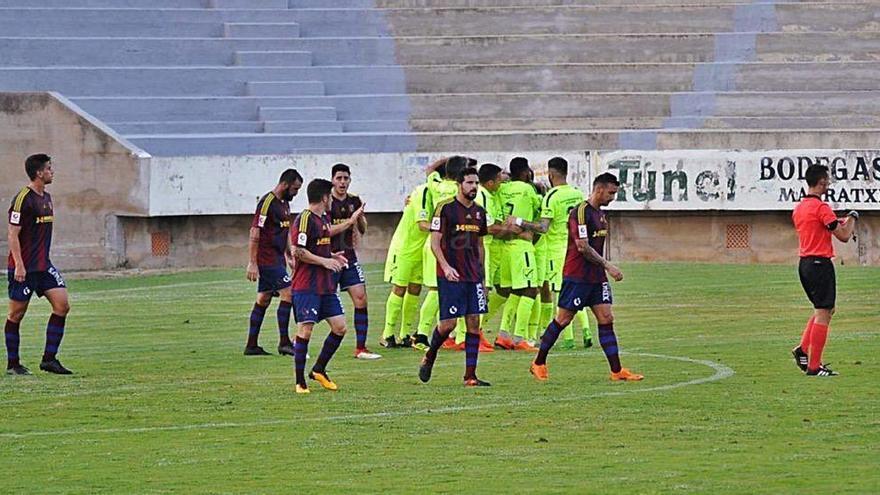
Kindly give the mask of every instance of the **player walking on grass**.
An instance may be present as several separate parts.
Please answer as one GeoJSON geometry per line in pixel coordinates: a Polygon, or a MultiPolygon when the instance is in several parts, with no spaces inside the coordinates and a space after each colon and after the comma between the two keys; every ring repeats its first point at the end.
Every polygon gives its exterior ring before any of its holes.
{"type": "Polygon", "coordinates": [[[808,375],[827,377],[839,375],[821,361],[836,301],[836,283],[833,262],[834,253],[832,235],[842,242],[847,242],[852,238],[858,213],[851,210],[846,217],[838,218],[822,197],[827,192],[830,182],[828,168],[822,165],[811,165],[804,174],[809,192],[793,210],[792,217],[799,239],[799,278],[808,298],[815,308],[803,333],[800,344],[791,351],[798,367],[808,375]]]}
{"type": "Polygon", "coordinates": [[[37,154],[28,157],[25,162],[25,170],[31,182],[14,197],[8,212],[8,283],[9,311],[5,326],[5,341],[7,352],[7,375],[31,375],[29,369],[21,364],[19,353],[19,326],[27,311],[31,297],[35,292],[39,298],[45,296],[53,309],[46,330],[46,341],[40,369],[51,373],[67,375],[73,373],[64,367],[56,357],[64,334],[66,317],[70,309],[66,285],[60,273],[52,264],[49,257],[54,219],[53,203],[46,187],[53,182],[54,174],[50,157],[44,154],[37,154]]]}
{"type": "MultiPolygon", "coordinates": [[[[355,229],[358,236],[364,235],[368,226],[365,215],[360,215],[353,227],[332,237],[331,248],[333,252],[342,252],[348,263],[344,269],[334,275],[334,283],[340,290],[348,292],[354,307],[354,323],[356,334],[356,347],[354,353],[355,359],[370,360],[381,359],[381,355],[369,351],[366,346],[368,330],[368,310],[366,281],[363,270],[358,261],[355,249],[355,229]]],[[[331,173],[333,186],[330,215],[334,226],[344,224],[349,221],[354,213],[362,210],[363,204],[358,196],[350,193],[351,173],[349,166],[341,163],[332,166],[331,173]]]]}
{"type": "Polygon", "coordinates": [[[549,378],[546,362],[547,356],[563,329],[570,324],[578,311],[590,307],[597,319],[599,340],[611,370],[611,381],[636,381],[644,379],[642,375],[636,374],[621,366],[616,336],[613,328],[612,295],[606,273],[619,282],[623,280],[623,273],[603,257],[608,231],[606,215],[601,208],[608,205],[616,196],[619,186],[618,180],[611,173],[603,173],[595,178],[590,197],[571,212],[568,223],[568,245],[563,275],[563,280],[556,318],[549,324],[542,337],[538,353],[530,367],[530,373],[542,382],[549,378]]]}
{"type": "Polygon", "coordinates": [[[456,196],[437,205],[431,224],[431,248],[435,257],[440,309],[440,322],[434,330],[428,350],[422,360],[419,370],[419,377],[422,382],[429,382],[439,348],[455,327],[458,318],[464,317],[466,326],[466,369],[463,384],[468,387],[489,386],[490,384],[477,378],[476,371],[480,342],[480,318],[487,310],[486,292],[484,284],[484,249],[481,237],[487,234],[486,210],[474,203],[479,185],[479,178],[476,168],[468,167],[461,172],[458,180],[459,188],[456,196]]]}
{"type": "Polygon", "coordinates": [[[244,355],[249,356],[269,355],[257,342],[266,311],[276,294],[280,300],[276,313],[279,332],[278,354],[293,356],[293,347],[289,337],[289,323],[292,306],[290,287],[291,278],[287,271],[287,266],[294,267],[289,238],[290,215],[289,203],[297,194],[303,183],[301,175],[295,169],[287,169],[281,175],[278,183],[273,190],[264,195],[258,202],[250,230],[249,241],[249,261],[246,271],[246,276],[249,281],[258,283],[256,301],[251,311],[248,335],[244,355]]]}
{"type": "MultiPolygon", "coordinates": [[[[342,271],[348,263],[343,253],[331,251],[331,238],[333,234],[330,225],[329,211],[331,203],[332,182],[323,179],[313,179],[307,187],[309,206],[297,217],[291,230],[291,239],[294,245],[294,255],[297,261],[292,284],[295,319],[298,327],[294,345],[295,391],[299,394],[310,393],[304,374],[309,342],[314,325],[326,319],[331,330],[309,375],[326,389],[334,391],[338,389],[337,384],[330,379],[326,372],[326,366],[337,350],[346,332],[346,323],[342,306],[334,282],[334,274],[342,271]]],[[[360,213],[352,216],[356,221],[360,213]]]]}

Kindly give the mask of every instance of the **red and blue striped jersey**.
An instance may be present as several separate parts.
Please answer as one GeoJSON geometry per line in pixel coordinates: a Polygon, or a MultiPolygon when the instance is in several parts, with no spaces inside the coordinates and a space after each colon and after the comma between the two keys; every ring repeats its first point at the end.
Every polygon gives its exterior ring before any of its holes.
{"type": "MultiPolygon", "coordinates": [[[[13,199],[8,212],[8,221],[10,225],[20,226],[19,239],[23,264],[26,271],[31,272],[48,271],[51,265],[49,254],[51,244],[54,218],[53,204],[49,193],[45,192],[41,195],[35,192],[28,187],[24,187],[13,199]]],[[[11,251],[8,257],[8,269],[15,269],[15,264],[11,251]]]]}
{"type": "MultiPolygon", "coordinates": [[[[295,247],[307,250],[318,257],[331,258],[330,220],[329,215],[319,216],[306,209],[297,217],[291,230],[291,241],[295,247]]],[[[306,292],[322,295],[335,293],[336,289],[333,283],[333,273],[324,267],[299,260],[296,265],[292,283],[292,291],[301,293],[306,292]]]]}
{"type": "Polygon", "coordinates": [[[590,262],[577,250],[576,239],[586,239],[589,244],[600,256],[604,255],[604,247],[608,232],[608,225],[605,213],[584,201],[571,211],[568,222],[568,240],[566,258],[563,273],[564,280],[586,283],[598,283],[607,282],[607,276],[603,266],[590,262]]]}
{"type": "MultiPolygon", "coordinates": [[[[334,197],[331,198],[331,203],[330,216],[333,225],[343,223],[349,219],[355,211],[361,207],[362,203],[361,199],[357,196],[349,193],[345,199],[339,200],[334,197]]],[[[331,238],[332,252],[343,252],[349,262],[353,262],[357,260],[357,256],[354,247],[354,229],[349,229],[331,238]]]]}
{"type": "Polygon", "coordinates": [[[263,267],[286,266],[285,254],[289,237],[290,215],[288,202],[278,198],[270,191],[259,200],[251,226],[260,230],[257,258],[257,265],[263,267]]]}
{"type": "MultiPolygon", "coordinates": [[[[455,198],[451,198],[440,203],[436,207],[431,225],[431,231],[442,233],[441,247],[443,254],[450,266],[457,271],[461,282],[483,282],[484,276],[484,266],[480,259],[480,247],[482,243],[481,237],[487,235],[487,225],[486,210],[474,202],[469,208],[455,198]]],[[[446,278],[438,261],[437,266],[437,278],[446,278]]]]}

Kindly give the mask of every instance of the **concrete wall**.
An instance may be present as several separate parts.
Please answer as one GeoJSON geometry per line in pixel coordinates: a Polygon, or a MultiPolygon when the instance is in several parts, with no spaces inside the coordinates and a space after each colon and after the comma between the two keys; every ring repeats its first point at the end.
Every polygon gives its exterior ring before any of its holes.
{"type": "MultiPolygon", "coordinates": [[[[248,215],[206,215],[202,216],[142,217],[123,217],[121,221],[126,246],[125,257],[120,266],[148,268],[181,267],[206,267],[210,266],[233,267],[246,265],[248,253],[247,249],[248,235],[252,217],[248,215]],[[152,237],[153,233],[167,233],[170,238],[170,248],[167,256],[155,256],[152,252],[152,237]]],[[[376,213],[368,215],[369,227],[358,251],[361,260],[365,262],[383,262],[389,242],[400,216],[396,213],[376,213]]]]}
{"type": "MultiPolygon", "coordinates": [[[[685,261],[731,263],[793,263],[797,258],[798,239],[791,221],[790,212],[737,212],[733,213],[713,212],[617,212],[611,212],[610,257],[615,260],[632,261],[685,261]],[[734,224],[747,225],[750,232],[749,248],[727,248],[727,227],[734,224]]],[[[834,241],[838,261],[848,264],[880,265],[880,212],[864,212],[858,226],[858,242],[842,243],[834,241]]]]}
{"type": "MultiPolygon", "coordinates": [[[[117,265],[124,248],[116,214],[142,215],[147,213],[148,187],[148,155],[128,144],[59,95],[52,93],[0,93],[0,174],[3,178],[0,188],[0,201],[5,212],[13,197],[29,181],[23,167],[26,157],[35,153],[46,153],[53,157],[55,181],[48,189],[53,196],[55,211],[52,260],[61,270],[80,269],[94,269],[117,265]]],[[[9,249],[4,234],[0,240],[0,251],[5,256],[9,249]]]]}

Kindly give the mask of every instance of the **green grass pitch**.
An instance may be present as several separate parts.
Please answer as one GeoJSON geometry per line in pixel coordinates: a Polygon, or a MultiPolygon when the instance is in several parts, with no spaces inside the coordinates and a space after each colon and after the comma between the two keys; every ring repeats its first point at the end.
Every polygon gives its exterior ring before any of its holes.
{"type": "MultiPolygon", "coordinates": [[[[614,284],[616,324],[625,366],[647,375],[642,383],[611,383],[601,349],[552,352],[549,362],[552,381],[537,384],[528,373],[529,354],[503,352],[481,355],[479,373],[494,386],[478,390],[462,388],[463,353],[441,352],[432,382],[424,386],[417,379],[418,354],[411,350],[385,350],[378,347],[388,286],[381,283],[380,266],[368,266],[372,347],[386,356],[378,362],[352,360],[353,330],[328,369],[342,390],[328,393],[313,383],[311,396],[294,395],[291,358],[241,356],[254,286],[245,281],[243,270],[208,271],[144,277],[70,281],[72,309],[60,358],[78,374],[69,378],[37,372],[48,304],[37,300],[22,326],[22,358],[36,376],[0,378],[0,480],[2,493],[562,493],[880,493],[880,394],[878,390],[880,342],[880,268],[838,268],[838,308],[824,358],[843,374],[831,380],[803,377],[788,354],[810,314],[793,266],[742,266],[698,264],[623,264],[626,281],[614,284]]],[[[273,305],[265,320],[260,344],[274,351],[277,337],[273,305]]],[[[328,327],[320,325],[312,338],[311,355],[316,357],[328,327]]]]}

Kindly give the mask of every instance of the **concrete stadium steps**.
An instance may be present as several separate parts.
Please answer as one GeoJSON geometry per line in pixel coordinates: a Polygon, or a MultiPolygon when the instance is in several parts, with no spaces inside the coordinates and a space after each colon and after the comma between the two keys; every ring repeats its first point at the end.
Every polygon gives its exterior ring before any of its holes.
{"type": "Polygon", "coordinates": [[[300,24],[293,22],[180,22],[170,24],[166,22],[117,22],[106,20],[102,22],[82,21],[75,18],[67,19],[54,19],[42,21],[34,25],[30,25],[7,20],[0,21],[0,35],[6,37],[80,37],[86,34],[103,37],[142,38],[197,38],[216,37],[239,38],[296,38],[300,36],[300,24]]]}
{"type": "Polygon", "coordinates": [[[456,65],[505,63],[512,64],[605,63],[687,63],[725,61],[716,55],[716,44],[733,46],[742,41],[756,61],[773,62],[846,61],[880,61],[880,33],[826,32],[807,32],[803,33],[723,34],[628,34],[505,36],[429,37],[397,38],[398,62],[403,65],[456,65]]]}
{"type": "Polygon", "coordinates": [[[0,66],[39,67],[61,66],[65,67],[138,66],[221,66],[233,64],[236,51],[255,52],[298,51],[311,53],[312,63],[316,65],[394,65],[394,40],[385,38],[365,38],[349,43],[335,39],[305,39],[295,38],[273,39],[175,38],[111,38],[93,37],[71,38],[0,38],[0,66]]]}
{"type": "MultiPolygon", "coordinates": [[[[553,131],[545,131],[401,133],[288,134],[192,135],[128,135],[128,140],[158,156],[185,156],[204,153],[204,149],[219,154],[284,154],[338,152],[356,149],[378,152],[400,152],[418,150],[468,149],[474,151],[568,149],[617,149],[620,145],[620,132],[616,130],[600,131],[553,131]]],[[[880,140],[880,129],[809,130],[792,129],[788,130],[699,130],[628,131],[648,135],[656,139],[658,149],[770,149],[839,148],[843,147],[870,148],[880,140]]]]}
{"type": "Polygon", "coordinates": [[[263,132],[269,134],[313,133],[341,133],[344,131],[343,122],[335,120],[265,120],[263,132]]]}
{"type": "Polygon", "coordinates": [[[106,124],[120,134],[186,134],[261,133],[264,129],[263,122],[259,121],[140,121],[138,122],[106,122],[106,124]]]}
{"type": "Polygon", "coordinates": [[[236,51],[234,55],[234,65],[246,67],[285,67],[308,66],[312,66],[312,53],[307,51],[236,51]]]}
{"type": "MultiPolygon", "coordinates": [[[[602,0],[334,0],[334,6],[354,8],[364,8],[369,4],[375,4],[375,8],[444,8],[509,7],[564,6],[585,6],[608,5],[614,6],[627,5],[669,5],[673,6],[684,5],[712,5],[748,3],[746,0],[602,0]]],[[[326,0],[289,0],[289,8],[317,8],[326,4],[326,0]]],[[[786,0],[786,3],[813,2],[815,0],[786,0]]],[[[851,0],[842,0],[842,3],[850,3],[851,0]]]]}
{"type": "Polygon", "coordinates": [[[224,23],[223,28],[223,35],[228,38],[296,38],[300,36],[300,25],[297,23],[224,23]]]}
{"type": "Polygon", "coordinates": [[[491,119],[414,119],[409,122],[413,132],[480,132],[489,129],[496,131],[550,131],[555,130],[578,131],[593,131],[613,129],[620,130],[640,130],[686,128],[683,124],[691,124],[696,120],[700,125],[700,129],[786,130],[795,129],[880,129],[880,115],[858,115],[846,114],[831,116],[735,117],[716,116],[710,117],[691,116],[681,117],[631,117],[581,118],[553,118],[535,119],[531,118],[491,119]]]}
{"type": "Polygon", "coordinates": [[[37,24],[41,22],[92,24],[116,23],[135,24],[139,22],[147,24],[165,24],[170,33],[179,32],[174,23],[278,23],[287,24],[294,23],[299,25],[298,35],[304,37],[314,37],[343,34],[348,37],[386,37],[390,35],[381,10],[369,9],[306,9],[302,10],[241,8],[237,9],[198,9],[144,8],[140,9],[122,8],[93,8],[89,9],[69,8],[0,8],[0,22],[16,22],[37,24]]]}
{"type": "Polygon", "coordinates": [[[854,3],[827,3],[765,4],[658,6],[629,5],[521,7],[426,9],[401,9],[385,11],[396,36],[445,36],[481,34],[486,35],[501,35],[511,33],[514,29],[517,34],[584,34],[649,31],[657,33],[726,32],[737,30],[737,23],[744,18],[755,18],[764,31],[822,31],[828,29],[830,19],[834,20],[835,29],[853,31],[859,30],[876,31],[880,4],[854,3]],[[430,15],[430,22],[425,22],[426,15],[430,15]]]}
{"type": "Polygon", "coordinates": [[[91,0],[0,0],[0,8],[32,8],[36,7],[45,8],[80,8],[91,9],[100,8],[173,9],[197,9],[207,7],[207,0],[91,0]]]}
{"type": "Polygon", "coordinates": [[[299,118],[284,118],[279,116],[297,113],[291,109],[335,109],[336,114],[332,118],[359,120],[360,115],[369,115],[376,120],[400,120],[409,118],[410,104],[409,95],[378,95],[372,96],[262,97],[78,97],[70,99],[96,117],[108,121],[120,121],[126,116],[131,120],[159,121],[164,120],[253,120],[259,116],[264,120],[325,120],[321,117],[299,118]],[[265,109],[273,109],[268,117],[265,109]]]}
{"type": "Polygon", "coordinates": [[[327,95],[429,93],[542,92],[674,92],[698,89],[773,91],[869,90],[880,89],[880,66],[873,62],[810,62],[806,63],[696,64],[605,64],[414,66],[364,66],[277,68],[213,67],[39,68],[0,68],[0,86],[9,90],[52,89],[70,96],[258,96],[327,95]],[[718,81],[714,88],[694,88],[694,70],[716,71],[731,74],[730,80],[718,81]],[[389,84],[390,79],[404,70],[406,74],[406,83],[389,84]]]}
{"type": "Polygon", "coordinates": [[[16,91],[33,90],[56,90],[70,96],[240,96],[249,94],[247,88],[248,83],[263,83],[276,81],[287,83],[292,81],[323,85],[325,94],[372,94],[381,93],[402,94],[407,92],[401,68],[393,66],[299,67],[295,68],[265,67],[179,67],[80,67],[76,68],[58,67],[0,67],[0,88],[16,91]]]}

